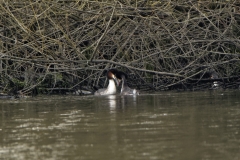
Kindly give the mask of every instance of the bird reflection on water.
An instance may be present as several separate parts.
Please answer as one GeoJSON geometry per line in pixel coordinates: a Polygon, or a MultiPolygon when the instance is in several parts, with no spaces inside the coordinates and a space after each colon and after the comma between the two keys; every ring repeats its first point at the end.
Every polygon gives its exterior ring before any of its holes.
{"type": "Polygon", "coordinates": [[[132,107],[136,107],[137,105],[137,96],[115,95],[108,95],[107,97],[106,95],[107,103],[111,113],[116,113],[117,110],[121,111],[127,108],[132,107]]]}
{"type": "Polygon", "coordinates": [[[107,97],[110,110],[111,109],[115,109],[116,107],[116,102],[117,104],[116,99],[116,95],[108,95],[107,97]]]}

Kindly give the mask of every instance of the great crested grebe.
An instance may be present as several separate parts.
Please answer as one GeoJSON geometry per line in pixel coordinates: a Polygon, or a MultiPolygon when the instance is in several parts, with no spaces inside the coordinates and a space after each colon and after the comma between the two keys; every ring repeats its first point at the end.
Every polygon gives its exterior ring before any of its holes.
{"type": "Polygon", "coordinates": [[[117,78],[121,80],[122,85],[121,86],[121,90],[120,94],[123,95],[139,95],[139,91],[138,91],[135,89],[131,89],[127,84],[126,80],[127,76],[124,72],[118,71],[116,74],[117,78]]]}
{"type": "Polygon", "coordinates": [[[117,90],[115,83],[118,85],[119,85],[119,82],[117,78],[116,79],[116,75],[118,71],[119,70],[114,69],[110,69],[109,71],[108,69],[107,76],[107,77],[109,81],[108,87],[106,88],[100,89],[95,92],[94,95],[109,95],[116,94],[117,90]]]}
{"type": "Polygon", "coordinates": [[[216,80],[220,78],[219,77],[216,71],[211,71],[210,74],[210,79],[214,80],[212,85],[210,89],[219,89],[220,85],[221,87],[221,82],[216,80]]]}

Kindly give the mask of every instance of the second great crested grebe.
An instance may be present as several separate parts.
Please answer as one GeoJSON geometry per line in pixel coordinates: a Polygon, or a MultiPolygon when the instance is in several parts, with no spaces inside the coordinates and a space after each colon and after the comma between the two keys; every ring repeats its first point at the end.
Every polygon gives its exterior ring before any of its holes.
{"type": "Polygon", "coordinates": [[[119,82],[117,78],[116,79],[116,75],[118,71],[119,70],[114,69],[110,69],[109,71],[108,69],[107,76],[107,77],[109,81],[108,87],[106,88],[100,89],[95,92],[94,95],[109,95],[116,94],[117,90],[115,83],[118,85],[119,85],[119,82]]]}
{"type": "Polygon", "coordinates": [[[122,84],[121,86],[121,90],[120,94],[123,95],[139,95],[139,91],[138,91],[135,89],[131,89],[127,84],[126,80],[127,76],[124,72],[118,71],[116,75],[118,79],[120,79],[122,84]]]}

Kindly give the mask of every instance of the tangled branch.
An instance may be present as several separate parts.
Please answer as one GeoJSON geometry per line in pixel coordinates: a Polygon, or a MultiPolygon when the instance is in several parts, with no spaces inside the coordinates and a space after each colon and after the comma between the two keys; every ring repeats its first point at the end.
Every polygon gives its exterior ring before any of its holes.
{"type": "Polygon", "coordinates": [[[157,1],[136,1],[132,3],[124,0],[114,1],[69,1],[63,0],[54,2],[45,0],[37,1],[15,1],[3,0],[0,4],[0,75],[0,85],[3,91],[9,92],[20,91],[27,94],[35,89],[44,93],[55,90],[74,90],[78,88],[84,88],[89,90],[106,85],[106,79],[104,75],[104,70],[114,67],[129,73],[128,85],[144,90],[156,90],[175,89],[180,87],[200,89],[205,87],[206,82],[210,82],[210,73],[214,71],[219,75],[219,79],[230,86],[238,85],[240,69],[240,3],[233,1],[218,2],[212,1],[157,1]]]}

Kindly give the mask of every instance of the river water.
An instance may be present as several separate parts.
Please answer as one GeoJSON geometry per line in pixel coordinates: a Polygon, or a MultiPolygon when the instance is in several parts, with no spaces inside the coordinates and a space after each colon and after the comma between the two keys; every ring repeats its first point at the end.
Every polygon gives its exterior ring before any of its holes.
{"type": "Polygon", "coordinates": [[[121,160],[125,159],[129,160],[134,159],[141,160],[216,160],[240,160],[240,91],[206,91],[204,92],[162,92],[154,94],[143,94],[135,97],[131,96],[121,96],[117,95],[97,97],[95,96],[40,96],[32,98],[13,100],[0,100],[0,160],[10,160],[14,159],[23,160],[35,160],[39,159],[50,160],[63,160],[67,159],[76,160],[84,159],[88,160],[121,160]]]}

